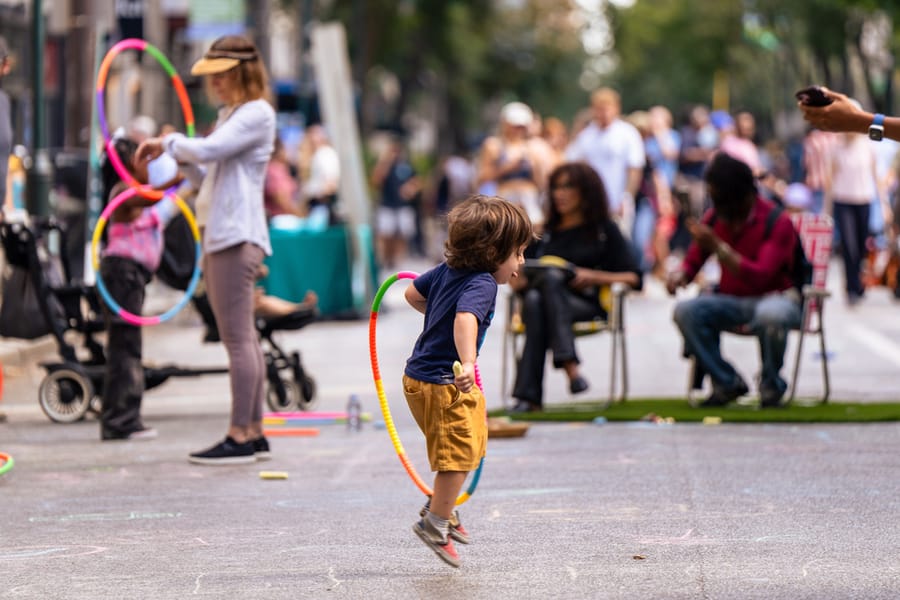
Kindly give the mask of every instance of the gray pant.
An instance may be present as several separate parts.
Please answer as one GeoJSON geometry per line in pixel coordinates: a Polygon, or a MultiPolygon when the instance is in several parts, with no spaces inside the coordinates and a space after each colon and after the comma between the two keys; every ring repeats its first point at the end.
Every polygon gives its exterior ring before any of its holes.
{"type": "Polygon", "coordinates": [[[231,426],[245,427],[262,420],[265,378],[265,361],[256,328],[253,307],[254,288],[258,269],[264,259],[264,251],[252,243],[243,243],[206,255],[204,265],[204,276],[209,299],[222,341],[228,353],[232,399],[231,426]]]}

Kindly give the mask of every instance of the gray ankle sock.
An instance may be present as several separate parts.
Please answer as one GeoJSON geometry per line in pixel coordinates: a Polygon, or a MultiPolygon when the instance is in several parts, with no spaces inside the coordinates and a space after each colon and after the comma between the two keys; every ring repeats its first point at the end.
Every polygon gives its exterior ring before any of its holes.
{"type": "Polygon", "coordinates": [[[440,517],[429,511],[426,515],[425,518],[435,530],[437,530],[445,539],[449,528],[449,520],[440,517]]]}

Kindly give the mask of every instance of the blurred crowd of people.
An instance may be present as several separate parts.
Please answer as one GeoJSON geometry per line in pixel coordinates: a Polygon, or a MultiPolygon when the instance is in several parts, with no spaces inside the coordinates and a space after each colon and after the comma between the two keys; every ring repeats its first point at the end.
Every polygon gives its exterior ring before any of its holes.
{"type": "MultiPolygon", "coordinates": [[[[398,232],[411,244],[410,250],[437,260],[442,248],[442,217],[454,204],[474,192],[498,195],[522,206],[538,231],[542,229],[549,209],[548,176],[560,163],[585,161],[600,175],[607,193],[611,215],[629,241],[641,270],[664,279],[668,268],[679,263],[691,239],[684,222],[691,217],[699,217],[710,205],[703,179],[704,170],[716,152],[724,152],[750,166],[763,197],[793,209],[830,214],[835,220],[835,247],[844,259],[848,303],[855,304],[863,295],[865,286],[879,283],[896,286],[896,205],[899,143],[890,140],[875,143],[859,133],[832,133],[810,128],[804,135],[791,140],[761,138],[754,115],[748,111],[713,110],[701,104],[689,108],[682,123],[675,123],[671,109],[658,105],[623,115],[620,95],[611,88],[600,88],[590,96],[590,106],[578,114],[570,127],[554,116],[543,118],[522,102],[506,103],[499,112],[497,130],[471,151],[462,150],[441,158],[431,178],[424,178],[412,172],[415,192],[388,200],[378,187],[382,177],[372,178],[382,202],[405,205],[410,211],[402,228],[378,218],[378,229],[398,232]]],[[[388,267],[396,262],[397,252],[388,250],[388,267]]]]}
{"type": "MultiPolygon", "coordinates": [[[[678,124],[669,108],[659,105],[624,114],[618,91],[603,87],[590,95],[589,105],[568,124],[554,116],[543,117],[521,102],[509,102],[498,111],[496,129],[476,145],[438,157],[430,169],[428,160],[414,160],[402,135],[385,135],[381,144],[372,144],[369,176],[379,263],[389,271],[408,253],[439,261],[445,237],[445,213],[473,192],[497,195],[522,206],[539,232],[543,228],[549,210],[548,175],[563,162],[584,161],[596,171],[605,186],[612,216],[631,245],[641,271],[664,279],[671,266],[677,264],[691,239],[684,220],[699,216],[710,206],[702,174],[716,152],[725,152],[749,165],[765,198],[803,210],[833,215],[836,224],[835,247],[844,259],[847,299],[853,305],[863,297],[865,285],[884,284],[894,288],[899,298],[896,206],[899,143],[888,139],[875,143],[859,133],[833,133],[812,128],[795,139],[762,138],[752,112],[715,110],[701,104],[687,108],[678,124]]],[[[345,214],[339,195],[341,161],[324,125],[314,123],[305,129],[298,146],[288,147],[279,139],[265,175],[265,209],[269,220],[289,229],[303,222],[314,230],[341,222],[345,214]]],[[[6,209],[23,208],[24,171],[21,157],[11,153],[5,197],[6,209]]],[[[157,127],[149,117],[138,117],[128,124],[128,136],[139,141],[157,127]]]]}

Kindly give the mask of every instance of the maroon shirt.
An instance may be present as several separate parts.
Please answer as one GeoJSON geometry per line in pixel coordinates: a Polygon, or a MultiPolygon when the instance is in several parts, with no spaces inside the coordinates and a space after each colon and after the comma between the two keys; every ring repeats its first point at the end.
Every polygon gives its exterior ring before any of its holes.
{"type": "MultiPolygon", "coordinates": [[[[745,297],[750,296],[760,296],[770,292],[787,290],[793,286],[790,273],[793,266],[794,248],[796,236],[792,222],[785,212],[778,216],[768,236],[764,238],[766,221],[770,212],[775,209],[773,204],[758,197],[749,219],[737,233],[733,233],[723,220],[717,219],[713,226],[715,233],[741,255],[739,269],[735,273],[723,266],[718,291],[722,294],[745,297]]],[[[702,250],[694,241],[689,247],[683,263],[684,272],[688,281],[692,281],[710,254],[702,250]]],[[[708,224],[714,212],[711,208],[701,219],[708,224]]]]}

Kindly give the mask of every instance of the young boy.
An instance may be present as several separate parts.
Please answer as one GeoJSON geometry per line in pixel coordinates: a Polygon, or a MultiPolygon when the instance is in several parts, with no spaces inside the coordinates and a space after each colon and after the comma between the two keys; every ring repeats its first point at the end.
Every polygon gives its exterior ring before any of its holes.
{"type": "Polygon", "coordinates": [[[436,472],[433,494],[412,530],[444,561],[456,568],[461,564],[452,539],[468,544],[468,534],[459,523],[454,504],[469,471],[476,469],[485,453],[487,433],[484,396],[474,383],[474,366],[478,349],[492,320],[498,284],[508,283],[523,262],[523,250],[534,238],[531,223],[522,209],[500,198],[475,195],[460,203],[448,214],[448,236],[443,263],[416,278],[406,290],[405,296],[410,305],[425,315],[424,327],[407,362],[403,380],[404,392],[412,414],[425,436],[431,469],[436,472]],[[453,366],[458,360],[462,371],[455,376],[453,366]]]}

